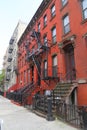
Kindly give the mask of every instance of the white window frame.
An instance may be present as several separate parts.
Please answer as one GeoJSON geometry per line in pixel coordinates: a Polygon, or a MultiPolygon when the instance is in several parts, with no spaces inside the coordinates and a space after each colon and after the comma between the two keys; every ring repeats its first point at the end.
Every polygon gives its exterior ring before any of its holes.
{"type": "Polygon", "coordinates": [[[82,0],[81,2],[83,15],[83,19],[87,19],[87,0],[82,0]]]}
{"type": "Polygon", "coordinates": [[[62,6],[65,6],[67,2],[67,0],[62,0],[62,6]]]}
{"type": "Polygon", "coordinates": [[[44,18],[44,28],[47,24],[47,15],[45,15],[44,18]]]}
{"type": "Polygon", "coordinates": [[[65,15],[67,16],[63,17],[63,22],[64,30],[64,34],[67,34],[70,30],[70,24],[69,15],[65,15]]]}
{"type": "Polygon", "coordinates": [[[52,31],[52,42],[53,44],[56,43],[56,27],[53,27],[51,31],[52,31]]]}
{"type": "Polygon", "coordinates": [[[51,7],[51,17],[54,17],[56,12],[55,4],[54,3],[51,7]]]}

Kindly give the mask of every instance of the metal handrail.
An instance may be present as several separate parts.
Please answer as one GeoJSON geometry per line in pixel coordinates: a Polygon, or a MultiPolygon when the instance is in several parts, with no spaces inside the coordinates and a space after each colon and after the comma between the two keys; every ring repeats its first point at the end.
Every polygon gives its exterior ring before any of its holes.
{"type": "MultiPolygon", "coordinates": [[[[72,70],[67,72],[63,78],[61,77],[60,76],[61,81],[63,81],[67,79],[68,77],[69,76],[70,76],[70,80],[72,84],[73,77],[73,73],[74,75],[76,73],[76,69],[72,69],[72,70]]],[[[61,73],[61,75],[62,75],[62,74],[61,73]]]]}

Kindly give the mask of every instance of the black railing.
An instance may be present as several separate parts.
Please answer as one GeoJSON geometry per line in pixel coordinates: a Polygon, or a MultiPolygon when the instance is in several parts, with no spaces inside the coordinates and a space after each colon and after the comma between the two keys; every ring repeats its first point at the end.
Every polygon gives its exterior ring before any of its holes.
{"type": "Polygon", "coordinates": [[[60,75],[58,73],[58,67],[56,66],[52,66],[54,67],[50,66],[48,67],[46,68],[48,69],[42,69],[41,73],[42,72],[41,78],[42,76],[42,79],[47,80],[52,79],[56,79],[54,78],[59,79],[60,75]]]}
{"type": "Polygon", "coordinates": [[[62,102],[63,103],[57,103],[56,110],[56,115],[63,120],[74,126],[78,128],[82,128],[83,126],[82,114],[80,114],[81,111],[78,106],[67,104],[66,104],[62,102]]]}
{"type": "Polygon", "coordinates": [[[76,69],[71,69],[73,70],[69,71],[63,76],[61,72],[60,75],[60,82],[63,81],[67,81],[67,80],[71,82],[72,84],[72,81],[76,79],[76,69]]]}
{"type": "Polygon", "coordinates": [[[33,98],[33,109],[45,114],[47,113],[47,106],[48,108],[47,103],[47,98],[43,96],[37,95],[36,94],[33,98]]]}

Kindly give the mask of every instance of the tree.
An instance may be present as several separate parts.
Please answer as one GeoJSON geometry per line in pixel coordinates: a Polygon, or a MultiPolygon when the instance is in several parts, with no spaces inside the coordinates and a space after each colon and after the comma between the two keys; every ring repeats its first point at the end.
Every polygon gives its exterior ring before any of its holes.
{"type": "Polygon", "coordinates": [[[0,70],[0,90],[3,91],[4,91],[4,80],[5,74],[4,70],[0,70]]]}

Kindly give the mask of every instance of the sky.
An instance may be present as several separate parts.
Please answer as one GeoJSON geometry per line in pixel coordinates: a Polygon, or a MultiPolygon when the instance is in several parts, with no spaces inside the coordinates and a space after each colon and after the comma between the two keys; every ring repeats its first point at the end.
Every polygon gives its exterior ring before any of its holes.
{"type": "Polygon", "coordinates": [[[5,56],[6,48],[8,47],[10,39],[18,22],[20,20],[27,24],[28,24],[36,11],[42,1],[43,0],[1,0],[0,3],[0,71],[2,68],[3,60],[4,54],[5,56]]]}

